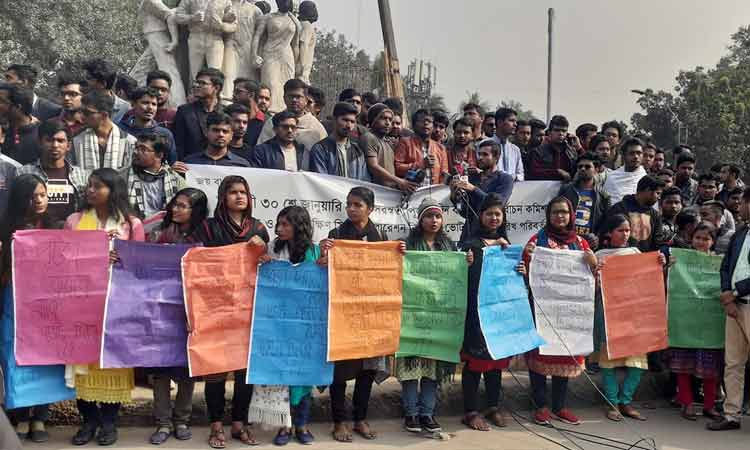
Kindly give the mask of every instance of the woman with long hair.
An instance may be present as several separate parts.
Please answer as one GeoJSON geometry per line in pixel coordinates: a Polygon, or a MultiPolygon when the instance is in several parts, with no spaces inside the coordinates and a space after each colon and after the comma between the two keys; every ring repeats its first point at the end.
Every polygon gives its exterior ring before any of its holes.
{"type": "MultiPolygon", "coordinates": [[[[227,176],[222,181],[218,190],[218,200],[213,216],[202,223],[189,238],[193,242],[199,242],[208,247],[216,247],[245,242],[265,248],[269,240],[267,229],[260,221],[252,216],[251,192],[247,182],[242,176],[227,176]]],[[[213,448],[225,448],[226,442],[223,426],[225,411],[226,372],[205,377],[205,396],[210,424],[209,446],[213,448]]],[[[232,415],[231,437],[247,445],[257,445],[257,441],[248,423],[248,409],[252,395],[252,386],[246,383],[246,369],[234,371],[234,390],[232,400],[232,415]]]]}
{"type": "MultiPolygon", "coordinates": [[[[396,357],[395,374],[402,386],[402,401],[405,414],[404,426],[407,431],[435,433],[442,431],[440,424],[434,419],[438,388],[443,381],[450,378],[455,371],[455,364],[450,362],[421,357],[396,357]]],[[[455,243],[448,237],[443,228],[443,211],[439,202],[427,197],[418,207],[418,223],[410,232],[406,240],[407,250],[453,252],[457,250],[455,243]]],[[[473,262],[473,254],[470,250],[466,255],[468,265],[473,262]]]]}
{"type": "MultiPolygon", "coordinates": [[[[192,410],[192,403],[195,381],[189,377],[189,373],[187,367],[170,367],[168,368],[151,368],[147,370],[153,377],[154,414],[158,429],[150,436],[150,442],[155,445],[163,444],[172,433],[179,440],[187,440],[193,436],[189,426],[192,410]],[[173,409],[170,403],[170,392],[172,380],[177,384],[177,392],[173,409]]],[[[207,219],[207,197],[203,191],[193,188],[184,188],[176,193],[166,206],[166,213],[160,227],[147,237],[150,242],[165,244],[176,244],[190,242],[193,232],[207,219]]]]}
{"type": "MultiPolygon", "coordinates": [[[[27,174],[15,178],[9,191],[8,206],[4,219],[0,228],[0,237],[2,241],[0,265],[0,284],[3,289],[3,301],[0,305],[3,318],[0,322],[5,326],[13,323],[13,305],[11,301],[6,301],[12,299],[12,273],[11,250],[13,235],[17,230],[40,229],[47,229],[52,227],[53,223],[47,214],[48,206],[47,190],[44,181],[36,175],[27,174]]],[[[15,424],[16,432],[21,440],[28,439],[37,443],[46,442],[49,438],[45,424],[49,417],[49,404],[31,406],[7,411],[11,422],[15,424]]],[[[13,330],[2,330],[3,335],[13,336],[13,330]]],[[[14,355],[2,355],[8,358],[14,358],[14,355]]]]}
{"type": "MultiPolygon", "coordinates": [[[[581,424],[579,420],[565,405],[568,380],[579,376],[583,371],[584,357],[579,355],[557,356],[541,355],[538,348],[527,353],[526,357],[532,389],[532,398],[535,408],[534,419],[537,424],[546,425],[550,424],[551,412],[560,421],[573,425],[581,424]],[[547,407],[546,390],[546,379],[549,375],[552,379],[552,411],[547,407]]],[[[546,226],[531,238],[524,249],[523,256],[526,266],[530,269],[532,255],[537,246],[556,250],[575,250],[584,252],[584,258],[592,273],[596,273],[597,261],[586,240],[577,235],[575,224],[576,211],[566,197],[557,196],[546,206],[546,226]]],[[[533,291],[530,295],[533,309],[533,291]]]]}
{"type": "MultiPolygon", "coordinates": [[[[133,369],[101,369],[96,363],[86,366],[69,366],[65,379],[76,387],[77,403],[83,424],[72,440],[74,445],[85,445],[95,437],[100,445],[113,445],[118,439],[116,424],[121,403],[131,401],[131,392],[134,386],[134,376],[133,369]]],[[[111,239],[145,241],[143,225],[130,208],[128,201],[126,181],[114,170],[109,168],[102,168],[93,171],[89,177],[86,193],[86,200],[83,210],[68,217],[65,223],[65,230],[105,230],[111,239]]],[[[110,252],[110,260],[113,263],[117,261],[116,253],[110,252]]]]}
{"type": "MultiPolygon", "coordinates": [[[[253,394],[249,412],[252,422],[259,422],[263,420],[264,415],[262,411],[270,405],[274,405],[280,410],[286,410],[287,406],[279,403],[288,403],[294,430],[286,427],[281,427],[273,441],[275,445],[282,446],[289,443],[293,432],[298,442],[304,445],[313,444],[314,438],[307,425],[310,418],[310,409],[312,401],[312,386],[261,386],[255,385],[253,389],[253,394]]],[[[261,257],[261,264],[273,260],[287,261],[296,264],[307,261],[314,261],[322,265],[326,264],[325,258],[321,258],[321,248],[312,241],[313,231],[311,219],[307,210],[299,206],[287,206],[280,211],[277,217],[275,230],[276,236],[271,246],[268,247],[267,254],[261,257]]],[[[285,416],[282,421],[287,421],[285,416]]]]}
{"type": "MultiPolygon", "coordinates": [[[[486,431],[491,430],[487,420],[497,427],[505,427],[505,419],[500,409],[501,383],[501,371],[509,367],[511,357],[496,360],[491,357],[480,325],[478,300],[480,279],[483,265],[483,253],[485,248],[493,246],[507,247],[510,243],[506,231],[506,223],[505,204],[502,198],[495,194],[490,194],[482,201],[478,212],[479,216],[461,246],[463,250],[472,253],[474,261],[469,270],[467,305],[467,311],[464,330],[464,338],[461,356],[464,366],[462,374],[462,386],[464,398],[464,416],[461,422],[473,430],[486,431]],[[488,410],[483,418],[479,411],[479,388],[482,377],[484,379],[488,410]]],[[[516,269],[521,274],[525,274],[525,265],[521,260],[516,269]]]]}

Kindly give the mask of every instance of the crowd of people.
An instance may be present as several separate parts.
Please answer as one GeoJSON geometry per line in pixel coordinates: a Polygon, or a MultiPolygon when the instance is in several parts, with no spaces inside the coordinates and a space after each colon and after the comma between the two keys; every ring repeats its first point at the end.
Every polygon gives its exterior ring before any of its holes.
{"type": "MultiPolygon", "coordinates": [[[[696,154],[685,144],[666,152],[644,137],[627,137],[618,122],[579,125],[572,134],[569,120],[558,114],[548,122],[519,120],[517,111],[504,107],[489,113],[476,104],[466,104],[459,119],[451,121],[445,112],[419,109],[407,119],[400,100],[344,89],[333,106],[331,117],[320,117],[327,104],[321,90],[293,78],[283,88],[285,110],[271,113],[271,89],[248,79],[234,79],[233,99],[222,98],[224,74],[210,67],[198,71],[187,103],[176,108],[170,103],[171,76],[159,70],[149,73],[145,86],[133,86],[106,61],[95,58],[83,65],[81,74],[58,74],[58,104],[34,94],[38,70],[23,64],[10,65],[0,86],[1,159],[0,163],[1,283],[8,290],[12,277],[10,245],[15,231],[29,229],[107,230],[112,238],[169,244],[195,242],[214,247],[244,242],[267,248],[267,259],[325,262],[337,239],[380,241],[389,239],[369,217],[375,206],[374,192],[363,184],[347,195],[345,221],[318,244],[313,242],[310,213],[300,206],[289,206],[278,214],[273,242],[264,224],[252,216],[250,179],[228,175],[220,185],[214,213],[209,219],[208,198],[201,190],[187,186],[184,177],[192,165],[250,167],[294,172],[308,171],[374,183],[400,190],[407,196],[422,186],[449,184],[455,209],[466,219],[459,243],[451,241],[443,229],[443,207],[429,197],[418,207],[416,224],[405,240],[403,250],[466,251],[469,282],[467,311],[462,352],[463,424],[478,431],[506,425],[501,403],[501,375],[512,359],[492,360],[478,322],[478,288],[484,247],[510,245],[505,226],[514,184],[526,180],[561,181],[560,193],[546,207],[546,225],[526,244],[517,272],[527,275],[536,248],[581,250],[592,272],[597,273],[610,255],[660,251],[664,266],[670,265],[670,248],[689,248],[705,253],[724,255],[718,298],[727,313],[726,350],[673,349],[614,361],[605,352],[600,298],[597,302],[593,355],[543,356],[536,349],[524,355],[529,369],[535,421],[543,425],[554,419],[577,425],[580,419],[566,406],[567,382],[587,369],[601,372],[609,420],[644,419],[631,403],[644,370],[668,370],[675,374],[672,393],[685,419],[695,420],[693,382],[703,381],[704,414],[716,420],[707,425],[710,430],[739,429],[750,340],[750,240],[745,240],[750,212],[750,190],[745,190],[740,167],[727,162],[696,173],[696,154]],[[151,230],[142,221],[162,213],[164,219],[151,230]],[[626,367],[625,384],[618,385],[615,368],[626,367]],[[479,384],[484,377],[486,409],[480,405],[479,384]],[[723,377],[723,412],[719,412],[717,398],[723,377]],[[546,378],[551,376],[551,403],[547,399],[546,378]]],[[[189,439],[194,382],[203,381],[211,428],[209,446],[224,449],[225,373],[191,380],[185,368],[150,369],[156,429],[149,441],[159,445],[171,437],[189,439]],[[178,386],[173,408],[169,401],[172,381],[178,386]]],[[[75,445],[116,443],[119,405],[130,400],[133,370],[90,368],[72,373],[82,425],[72,440],[75,445]]],[[[390,375],[386,358],[338,362],[330,390],[334,440],[350,442],[355,434],[367,440],[377,438],[366,419],[372,384],[390,375]],[[352,414],[347,413],[345,390],[349,380],[355,380],[352,414]]],[[[435,418],[437,389],[457,370],[454,364],[421,358],[396,358],[394,375],[401,381],[405,430],[436,432],[442,430],[435,418]]],[[[248,422],[254,397],[273,398],[271,393],[245,383],[245,371],[236,371],[231,406],[231,438],[246,444],[258,443],[248,422]]],[[[273,443],[283,446],[293,438],[306,445],[315,440],[307,426],[312,398],[310,389],[292,389],[293,427],[279,429],[273,443]]],[[[8,411],[19,436],[39,443],[47,439],[49,404],[8,411]]]]}

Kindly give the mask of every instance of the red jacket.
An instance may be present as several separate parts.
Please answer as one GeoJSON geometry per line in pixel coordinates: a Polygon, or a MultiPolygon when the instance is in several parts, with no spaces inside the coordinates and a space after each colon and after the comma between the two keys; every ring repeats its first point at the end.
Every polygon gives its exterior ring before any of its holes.
{"type": "MultiPolygon", "coordinates": [[[[422,141],[417,135],[406,138],[401,138],[394,151],[395,172],[398,177],[404,178],[409,170],[425,168],[422,150],[422,141]]],[[[450,171],[447,153],[444,146],[430,139],[429,142],[428,153],[435,156],[436,160],[432,171],[433,177],[432,184],[444,184],[450,171]]]]}

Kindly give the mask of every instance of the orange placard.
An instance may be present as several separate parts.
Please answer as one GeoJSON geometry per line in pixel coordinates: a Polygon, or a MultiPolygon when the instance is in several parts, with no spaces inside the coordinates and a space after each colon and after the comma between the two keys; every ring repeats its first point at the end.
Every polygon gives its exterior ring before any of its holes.
{"type": "Polygon", "coordinates": [[[390,241],[372,243],[368,242],[337,240],[329,254],[329,292],[328,361],[337,361],[391,355],[398,351],[401,323],[402,293],[402,264],[403,258],[399,251],[399,243],[390,241]]]}
{"type": "Polygon", "coordinates": [[[601,286],[605,320],[608,358],[615,359],[643,354],[668,348],[667,329],[667,310],[663,269],[658,252],[608,257],[601,272],[601,286]]]}
{"type": "Polygon", "coordinates": [[[245,243],[211,248],[194,248],[188,251],[182,259],[182,279],[188,321],[192,331],[188,336],[188,361],[190,377],[228,372],[247,368],[250,331],[258,262],[258,258],[265,252],[263,247],[245,243]]]}

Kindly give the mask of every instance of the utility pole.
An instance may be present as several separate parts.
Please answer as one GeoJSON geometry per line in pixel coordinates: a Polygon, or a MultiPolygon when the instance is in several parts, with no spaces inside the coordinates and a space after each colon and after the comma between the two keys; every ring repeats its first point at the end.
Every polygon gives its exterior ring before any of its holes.
{"type": "Polygon", "coordinates": [[[547,87],[546,119],[548,125],[551,118],[552,81],[553,48],[554,15],[554,8],[548,8],[548,42],[547,87]]]}
{"type": "MultiPolygon", "coordinates": [[[[399,98],[402,102],[406,112],[406,101],[401,77],[393,28],[391,12],[389,0],[378,0],[379,11],[384,44],[385,92],[386,96],[399,98]]],[[[403,120],[406,121],[408,115],[404,114],[403,120]]]]}

